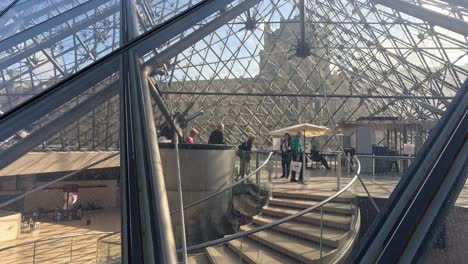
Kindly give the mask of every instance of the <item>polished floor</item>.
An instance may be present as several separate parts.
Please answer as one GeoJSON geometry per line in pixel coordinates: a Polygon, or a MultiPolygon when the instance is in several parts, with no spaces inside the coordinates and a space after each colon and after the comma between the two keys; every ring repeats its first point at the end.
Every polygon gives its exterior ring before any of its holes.
{"type": "MultiPolygon", "coordinates": [[[[118,210],[105,210],[97,212],[85,214],[82,220],[53,223],[55,222],[44,222],[40,224],[40,230],[29,233],[21,233],[20,238],[12,241],[4,242],[0,242],[0,263],[4,264],[37,263],[96,263],[97,249],[97,240],[107,235],[100,232],[113,232],[120,231],[120,214],[118,210]],[[18,246],[7,250],[2,250],[2,248],[16,245],[18,246]],[[88,220],[92,221],[87,225],[88,220]]],[[[120,252],[120,246],[107,248],[104,250],[113,251],[116,249],[120,252]]]]}

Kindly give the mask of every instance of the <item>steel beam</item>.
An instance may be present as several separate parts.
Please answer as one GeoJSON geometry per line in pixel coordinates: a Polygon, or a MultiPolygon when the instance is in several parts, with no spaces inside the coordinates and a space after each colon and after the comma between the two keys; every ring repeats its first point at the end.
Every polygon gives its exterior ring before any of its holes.
{"type": "Polygon", "coordinates": [[[16,3],[17,2],[19,1],[17,0],[13,0],[11,3],[0,12],[0,17],[1,17],[6,13],[10,10],[9,9],[13,7],[16,3]]]}
{"type": "Polygon", "coordinates": [[[63,114],[47,124],[34,131],[26,137],[1,153],[0,158],[0,170],[1,170],[25,154],[32,149],[53,136],[74,122],[79,118],[84,116],[93,109],[118,93],[118,81],[114,81],[106,87],[91,96],[63,114]]]}
{"type": "MultiPolygon", "coordinates": [[[[190,8],[190,14],[185,14],[185,11],[182,15],[163,23],[159,30],[150,35],[146,34],[142,37],[142,43],[135,48],[136,53],[142,56],[162,45],[166,42],[182,33],[183,32],[191,28],[196,24],[215,12],[224,8],[234,0],[206,0],[190,8]]],[[[237,5],[250,1],[247,0],[237,5]]]]}
{"type": "Polygon", "coordinates": [[[178,54],[182,52],[219,28],[224,25],[228,22],[234,19],[241,14],[251,8],[261,0],[251,0],[249,1],[245,1],[239,4],[228,11],[221,16],[208,23],[199,29],[196,30],[179,41],[166,50],[164,50],[150,59],[145,63],[145,66],[159,66],[162,62],[170,59],[174,57],[178,54]]]}
{"type": "MultiPolygon", "coordinates": [[[[72,30],[68,30],[58,33],[54,35],[50,38],[45,41],[41,42],[37,45],[28,47],[28,48],[12,55],[1,60],[0,61],[0,69],[5,69],[9,66],[20,61],[20,60],[52,45],[82,29],[87,27],[117,12],[118,12],[118,6],[114,6],[107,9],[100,14],[95,16],[92,18],[79,23],[74,25],[73,26],[72,30]]],[[[12,43],[17,43],[16,36],[17,35],[13,36],[10,42],[10,38],[1,42],[0,43],[0,52],[1,52],[13,47],[9,45],[12,43]]],[[[37,35],[44,32],[37,32],[36,36],[37,35]]],[[[31,38],[27,38],[25,41],[31,38]]]]}
{"type": "Polygon", "coordinates": [[[371,0],[372,2],[383,5],[392,9],[412,16],[428,22],[429,24],[438,26],[468,37],[468,23],[460,19],[457,19],[416,5],[411,3],[400,0],[371,0]]]}
{"type": "MultiPolygon", "coordinates": [[[[1,41],[0,42],[0,53],[8,49],[26,41],[32,38],[45,32],[49,31],[55,27],[68,21],[73,18],[77,17],[91,10],[97,9],[95,8],[107,2],[113,2],[110,0],[97,0],[95,1],[89,1],[82,4],[60,14],[43,22],[31,27],[24,30],[1,41]]],[[[117,12],[118,10],[118,5],[114,5],[114,11],[117,12]]],[[[79,31],[76,28],[75,31],[79,31]]]]}
{"type": "Polygon", "coordinates": [[[460,6],[466,8],[468,8],[468,2],[465,0],[438,0],[444,2],[450,5],[451,6],[460,6]]]}
{"type": "Polygon", "coordinates": [[[221,1],[213,0],[207,0],[200,3],[163,23],[155,28],[133,39],[125,45],[105,56],[96,62],[84,68],[75,74],[64,79],[46,90],[23,103],[15,107],[0,117],[0,141],[4,140],[19,130],[24,126],[32,123],[77,95],[115,73],[119,71],[120,60],[120,56],[132,48],[140,47],[140,51],[148,51],[160,46],[175,36],[183,32],[212,14],[234,0],[225,0],[221,1]],[[150,40],[152,45],[139,46],[142,42],[150,40]]]}
{"type": "MultiPolygon", "coordinates": [[[[324,98],[325,96],[322,94],[311,94],[289,93],[250,93],[228,92],[223,92],[183,91],[165,91],[160,93],[163,95],[165,94],[170,95],[193,95],[216,96],[236,96],[259,97],[287,97],[310,98],[324,98]]],[[[441,96],[419,96],[403,95],[399,96],[395,95],[360,95],[334,94],[332,95],[327,95],[326,97],[331,98],[344,98],[367,99],[384,99],[407,100],[421,99],[442,100],[450,100],[455,97],[441,96]]]]}
{"type": "Polygon", "coordinates": [[[78,74],[67,80],[58,84],[57,89],[48,89],[29,100],[19,105],[0,117],[0,141],[4,140],[14,133],[18,131],[24,127],[33,123],[52,111],[90,88],[106,78],[119,71],[118,67],[119,63],[119,57],[115,57],[108,60],[109,64],[91,69],[84,74],[78,74]]]}

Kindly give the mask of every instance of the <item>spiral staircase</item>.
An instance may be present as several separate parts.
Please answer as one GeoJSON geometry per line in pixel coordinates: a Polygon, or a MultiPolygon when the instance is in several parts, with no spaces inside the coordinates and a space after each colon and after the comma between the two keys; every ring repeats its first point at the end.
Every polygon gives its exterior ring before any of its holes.
{"type": "MultiPolygon", "coordinates": [[[[241,263],[331,263],[339,261],[350,252],[359,232],[360,224],[360,215],[353,194],[349,192],[345,192],[326,204],[319,209],[284,223],[239,239],[232,240],[227,243],[206,248],[206,255],[209,262],[214,264],[241,263]]],[[[238,231],[247,231],[257,227],[271,223],[279,219],[290,216],[304,209],[315,205],[328,198],[328,196],[299,190],[277,191],[272,190],[272,195],[259,214],[253,217],[251,223],[241,226],[238,231]]],[[[198,258],[192,257],[193,263],[204,263],[198,258]]]]}

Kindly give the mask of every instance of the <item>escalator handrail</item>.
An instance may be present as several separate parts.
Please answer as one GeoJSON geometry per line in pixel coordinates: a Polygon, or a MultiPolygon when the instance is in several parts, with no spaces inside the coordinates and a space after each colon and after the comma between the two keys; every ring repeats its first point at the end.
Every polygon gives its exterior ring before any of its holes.
{"type": "MultiPolygon", "coordinates": [[[[258,227],[250,230],[237,233],[217,239],[196,245],[187,248],[187,251],[192,251],[201,249],[221,244],[228,242],[232,240],[243,238],[253,234],[276,226],[295,219],[323,206],[328,203],[332,201],[346,191],[355,183],[359,176],[361,169],[361,165],[359,160],[356,158],[357,170],[355,176],[351,180],[345,187],[331,196],[317,204],[307,208],[299,212],[294,214],[264,225],[258,227]]],[[[181,248],[176,251],[180,252],[181,248]]]]}
{"type": "MultiPolygon", "coordinates": [[[[275,152],[269,152],[269,154],[267,158],[264,162],[263,164],[262,164],[248,175],[242,179],[238,181],[223,189],[213,193],[201,199],[186,206],[184,206],[184,210],[188,208],[192,207],[201,203],[226,191],[231,189],[236,186],[244,182],[248,179],[254,175],[261,169],[270,161],[271,157],[274,153],[275,152]]],[[[170,212],[171,216],[172,215],[180,210],[176,209],[170,212]]]]}

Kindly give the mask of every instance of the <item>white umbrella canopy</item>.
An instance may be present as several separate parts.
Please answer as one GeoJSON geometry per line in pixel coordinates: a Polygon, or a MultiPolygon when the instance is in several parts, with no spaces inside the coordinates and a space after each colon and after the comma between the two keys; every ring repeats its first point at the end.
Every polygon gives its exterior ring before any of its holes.
{"type": "Polygon", "coordinates": [[[300,124],[287,127],[276,130],[270,132],[270,135],[275,136],[282,136],[286,133],[288,133],[292,136],[296,135],[298,131],[299,132],[302,132],[304,137],[314,137],[332,134],[332,130],[324,126],[315,125],[306,123],[302,123],[304,124],[300,124]]]}

